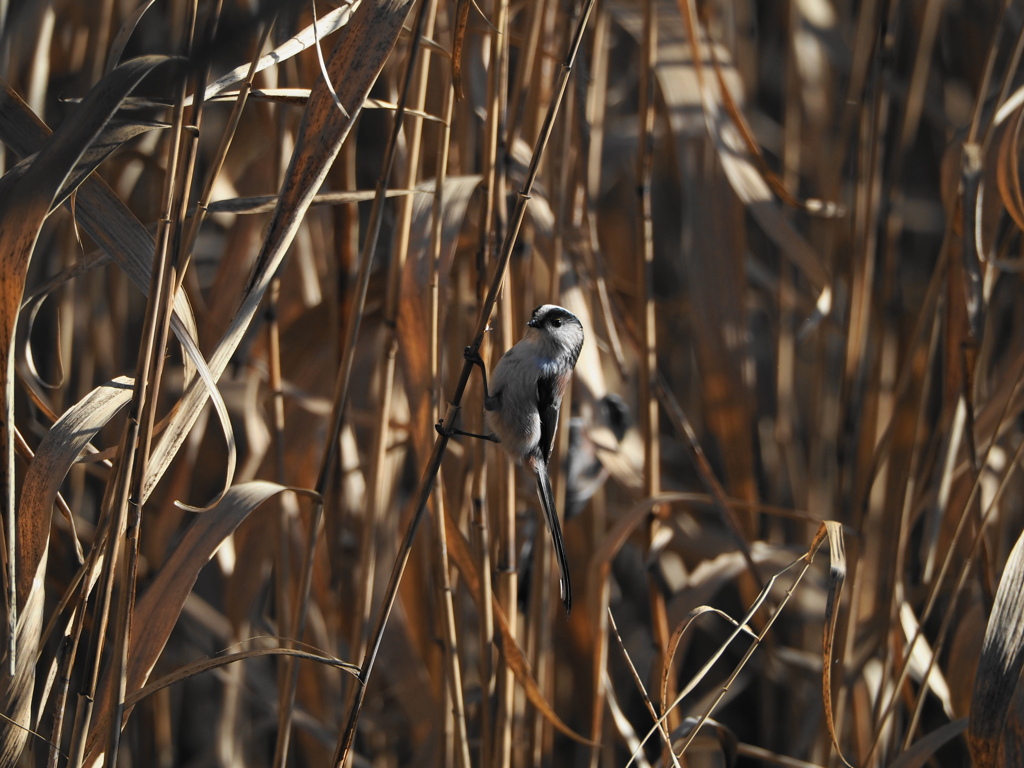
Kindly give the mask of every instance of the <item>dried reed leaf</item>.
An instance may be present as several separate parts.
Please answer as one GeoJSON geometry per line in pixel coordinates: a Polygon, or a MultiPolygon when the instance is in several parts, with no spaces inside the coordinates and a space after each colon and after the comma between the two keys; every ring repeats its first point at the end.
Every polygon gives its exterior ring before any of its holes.
{"type": "MultiPolygon", "coordinates": [[[[310,88],[265,88],[249,90],[247,98],[258,101],[304,107],[308,100],[310,92],[310,88]]],[[[380,109],[393,111],[397,110],[397,103],[377,98],[366,98],[362,109],[380,109]]],[[[403,111],[403,115],[415,117],[434,123],[444,123],[443,118],[421,110],[407,107],[403,111]]],[[[233,90],[223,92],[215,98],[210,102],[235,101],[239,97],[239,91],[233,90]]]]}
{"type": "MultiPolygon", "coordinates": [[[[676,627],[668,647],[671,653],[666,655],[666,661],[662,671],[662,712],[660,716],[652,712],[655,722],[641,741],[639,747],[643,747],[656,731],[663,730],[670,713],[681,704],[682,700],[694,690],[737,636],[741,633],[746,633],[754,639],[754,648],[758,641],[758,635],[745,623],[740,623],[724,612],[708,606],[700,606],[689,612],[684,620],[676,627]],[[679,642],[696,619],[707,613],[712,613],[725,619],[733,628],[732,633],[726,641],[722,643],[711,657],[687,683],[683,690],[678,693],[673,701],[668,702],[669,673],[671,668],[671,660],[677,650],[679,642]]],[[[635,762],[640,753],[638,748],[632,752],[627,768],[635,762]]],[[[692,728],[687,733],[688,743],[697,737],[692,728]]],[[[766,596],[772,582],[762,592],[759,600],[766,596]]],[[[673,751],[673,758],[676,762],[682,754],[677,755],[673,751]]],[[[701,722],[705,722],[711,718],[706,716],[701,722]]]]}
{"type": "MultiPolygon", "coordinates": [[[[68,175],[49,208],[51,212],[63,203],[80,185],[84,179],[108,157],[127,142],[149,131],[169,127],[166,123],[150,121],[111,120],[82,154],[74,168],[68,175]]],[[[33,155],[25,158],[0,179],[0,195],[4,194],[8,186],[17,182],[30,167],[37,157],[33,155]]]]}
{"type": "Polygon", "coordinates": [[[111,71],[121,57],[128,41],[142,18],[156,0],[144,0],[124,21],[111,43],[107,57],[105,71],[111,71]]]}
{"type": "Polygon", "coordinates": [[[830,549],[829,575],[822,641],[822,696],[826,726],[837,754],[846,765],[850,765],[843,755],[838,740],[835,724],[832,700],[832,680],[833,652],[840,600],[847,570],[847,565],[842,525],[834,521],[823,521],[816,535],[808,556],[812,556],[823,536],[827,535],[830,549]]]}
{"type": "MultiPolygon", "coordinates": [[[[214,381],[220,377],[249,327],[273,277],[277,272],[313,198],[323,183],[369,92],[395,45],[408,9],[408,2],[362,0],[335,46],[328,67],[329,75],[338,82],[337,95],[345,106],[347,115],[336,108],[331,90],[321,81],[317,81],[304,112],[295,147],[279,200],[239,308],[210,358],[210,368],[214,381]]],[[[193,384],[188,388],[174,417],[154,449],[142,495],[146,498],[170,464],[205,404],[207,392],[204,387],[193,384]]]]}
{"type": "Polygon", "coordinates": [[[465,98],[463,82],[463,61],[471,0],[457,0],[455,16],[455,27],[453,35],[452,56],[452,83],[456,99],[460,101],[465,98]]]}
{"type": "MultiPolygon", "coordinates": [[[[986,256],[982,236],[982,206],[984,199],[984,190],[982,178],[981,146],[974,143],[964,143],[961,159],[961,180],[963,235],[961,252],[962,276],[961,286],[963,290],[971,341],[977,343],[983,332],[983,317],[985,306],[981,260],[986,256]]],[[[974,355],[965,350],[965,374],[970,383],[974,378],[974,355]]],[[[969,410],[968,423],[974,425],[973,397],[965,399],[969,410]]],[[[967,392],[973,388],[968,386],[967,392]]]]}
{"type": "Polygon", "coordinates": [[[80,401],[68,409],[48,431],[36,449],[35,456],[26,473],[22,489],[18,513],[19,573],[18,592],[20,600],[26,600],[30,590],[34,588],[42,591],[45,577],[45,556],[49,539],[51,513],[58,491],[72,465],[98,431],[106,424],[129,402],[133,381],[130,377],[120,377],[95,388],[80,401]]]}
{"type": "Polygon", "coordinates": [[[906,601],[900,605],[899,615],[907,645],[913,642],[913,647],[910,656],[905,662],[909,664],[911,676],[922,683],[940,702],[947,717],[955,719],[950,688],[941,670],[936,664],[933,651],[925,636],[912,607],[906,601]]]}
{"type": "MultiPolygon", "coordinates": [[[[676,627],[672,635],[664,657],[661,675],[661,696],[660,700],[664,706],[669,700],[669,687],[672,683],[671,676],[673,662],[682,640],[693,623],[701,616],[707,613],[714,613],[735,627],[737,626],[736,621],[725,612],[707,605],[702,605],[690,611],[684,619],[676,627]]],[[[749,628],[741,627],[741,629],[750,632],[749,628]]]]}
{"type": "MultiPolygon", "coordinates": [[[[229,198],[211,202],[207,209],[209,213],[256,214],[268,213],[275,209],[280,197],[273,194],[249,197],[229,198]]],[[[358,191],[317,193],[311,201],[311,205],[338,205],[369,201],[374,199],[375,190],[356,190],[358,191]]],[[[385,193],[386,198],[394,198],[416,194],[422,190],[387,189],[385,193]]]]}
{"type": "Polygon", "coordinates": [[[5,715],[0,720],[0,765],[17,766],[33,723],[32,710],[32,699],[36,675],[36,656],[38,649],[38,639],[42,630],[45,591],[41,588],[31,592],[18,618],[17,633],[19,648],[13,678],[5,670],[0,677],[0,711],[5,715]]]}
{"type": "Polygon", "coordinates": [[[770,167],[745,117],[733,98],[730,85],[726,76],[726,69],[733,70],[732,61],[721,62],[719,58],[720,49],[715,45],[707,46],[711,57],[719,93],[724,107],[732,121],[732,126],[742,140],[755,166],[776,196],[788,205],[828,219],[845,215],[845,210],[834,202],[815,199],[799,199],[787,189],[782,181],[770,167]]]}
{"type": "Polygon", "coordinates": [[[149,683],[127,696],[125,702],[125,708],[133,706],[146,697],[182,681],[211,670],[218,669],[230,664],[249,659],[271,656],[286,656],[311,661],[345,671],[358,676],[359,666],[326,655],[285,647],[273,647],[271,648],[260,648],[201,659],[188,664],[171,673],[149,683]]]}
{"type": "Polygon", "coordinates": [[[989,619],[974,684],[968,733],[968,743],[976,768],[995,768],[1009,764],[1007,754],[1024,752],[1024,724],[1010,713],[1020,713],[1014,702],[1020,696],[1019,683],[1024,665],[1024,534],[1020,534],[1012,550],[1001,578],[989,619]]]}
{"type": "MultiPolygon", "coordinates": [[[[78,187],[75,207],[78,223],[87,234],[109,254],[140,290],[148,292],[155,242],[146,228],[102,179],[92,174],[78,187]]],[[[49,138],[51,132],[18,95],[0,80],[0,140],[20,155],[27,156],[37,152],[49,138]]],[[[198,333],[194,316],[183,291],[176,293],[171,328],[180,341],[184,335],[197,339],[198,333]]],[[[35,290],[29,298],[55,288],[78,273],[73,266],[35,290]]],[[[191,380],[193,359],[186,360],[185,380],[191,380]]],[[[98,262],[89,261],[91,266],[98,266],[98,262]]]]}
{"type": "Polygon", "coordinates": [[[964,717],[948,723],[922,737],[915,742],[893,762],[889,764],[888,768],[921,768],[934,762],[936,752],[949,741],[968,729],[968,718],[964,717]]]}
{"type": "MultiPolygon", "coordinates": [[[[123,100],[145,76],[166,61],[166,57],[152,56],[132,60],[112,71],[93,87],[73,115],[67,118],[42,148],[29,168],[19,180],[0,192],[0,274],[0,353],[5,359],[1,371],[3,406],[3,461],[0,465],[3,481],[3,512],[6,524],[8,611],[8,668],[11,675],[16,675],[18,610],[17,597],[18,574],[17,569],[15,505],[14,412],[14,333],[23,298],[27,271],[41,226],[62,186],[83,155],[100,134],[123,100]]],[[[41,617],[28,617],[23,624],[34,626],[41,622],[41,617]]],[[[21,709],[22,703],[15,700],[12,711],[21,709]]],[[[26,643],[35,646],[36,638],[26,638],[26,643]]],[[[31,605],[41,608],[43,604],[32,601],[31,605]]]]}
{"type": "MultiPolygon", "coordinates": [[[[266,481],[250,481],[232,487],[217,504],[201,515],[196,516],[155,576],[147,590],[137,601],[132,622],[131,645],[127,673],[127,691],[129,696],[144,686],[164,647],[201,570],[224,542],[247,517],[255,509],[272,497],[284,491],[291,491],[319,502],[319,496],[309,490],[293,488],[266,481]]],[[[90,732],[88,751],[90,765],[102,756],[103,737],[107,729],[104,723],[98,721],[90,732]]],[[[109,697],[115,693],[117,681],[106,675],[96,698],[96,712],[109,712],[109,697]]]]}
{"type": "MultiPolygon", "coordinates": [[[[347,24],[361,4],[361,0],[356,0],[335,9],[321,17],[284,43],[260,58],[256,66],[256,73],[278,64],[295,56],[347,24]]],[[[246,79],[248,75],[251,65],[247,63],[237,67],[208,86],[205,95],[205,100],[210,100],[228,88],[246,79]]],[[[185,106],[190,106],[194,98],[190,97],[185,100],[185,106]]]]}

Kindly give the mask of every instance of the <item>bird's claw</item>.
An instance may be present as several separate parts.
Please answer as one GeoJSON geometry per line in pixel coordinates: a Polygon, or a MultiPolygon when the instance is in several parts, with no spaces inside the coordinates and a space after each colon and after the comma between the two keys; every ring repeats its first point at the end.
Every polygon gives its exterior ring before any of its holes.
{"type": "Polygon", "coordinates": [[[484,362],[480,354],[478,349],[474,349],[471,345],[464,348],[464,358],[472,364],[480,366],[481,368],[484,366],[484,362]]]}
{"type": "Polygon", "coordinates": [[[455,436],[461,436],[490,441],[496,443],[501,443],[500,439],[496,435],[490,434],[486,435],[468,432],[455,427],[449,428],[445,426],[443,420],[435,423],[434,427],[436,432],[445,438],[450,439],[455,436]]]}

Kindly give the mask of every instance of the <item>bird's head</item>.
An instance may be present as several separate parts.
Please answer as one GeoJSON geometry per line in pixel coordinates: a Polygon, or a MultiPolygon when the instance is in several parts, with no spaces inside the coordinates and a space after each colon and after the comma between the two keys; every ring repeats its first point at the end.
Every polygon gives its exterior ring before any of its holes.
{"type": "Polygon", "coordinates": [[[584,337],[582,323],[573,313],[561,306],[546,304],[536,308],[527,324],[529,329],[526,335],[533,336],[537,343],[543,344],[552,357],[567,357],[574,366],[582,348],[584,337]]]}

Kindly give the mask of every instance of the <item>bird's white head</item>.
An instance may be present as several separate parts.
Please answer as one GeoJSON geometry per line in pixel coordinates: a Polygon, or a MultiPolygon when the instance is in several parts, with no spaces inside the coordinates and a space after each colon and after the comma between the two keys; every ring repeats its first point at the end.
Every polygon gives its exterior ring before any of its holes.
{"type": "Polygon", "coordinates": [[[536,308],[527,324],[529,329],[526,335],[533,336],[536,342],[543,345],[552,358],[568,359],[570,366],[574,366],[584,343],[584,334],[581,321],[571,312],[563,307],[551,304],[546,304],[536,308]]]}

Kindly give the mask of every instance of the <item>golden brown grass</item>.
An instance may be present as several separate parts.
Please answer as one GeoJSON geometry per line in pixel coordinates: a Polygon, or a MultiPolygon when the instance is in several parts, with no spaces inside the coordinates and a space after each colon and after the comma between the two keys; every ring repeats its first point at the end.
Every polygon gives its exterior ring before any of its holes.
{"type": "Polygon", "coordinates": [[[656,0],[300,3],[53,1],[0,3],[0,312],[4,611],[0,765],[307,766],[834,766],[1015,765],[1024,752],[1017,682],[1024,664],[1020,462],[1024,337],[1020,332],[1021,133],[1024,105],[1016,80],[1024,33],[1013,5],[656,0]],[[462,350],[479,349],[490,366],[517,339],[532,307],[554,301],[580,316],[588,334],[557,437],[555,478],[577,599],[567,620],[530,484],[494,445],[435,432],[438,421],[482,431],[481,383],[462,350]]]}

